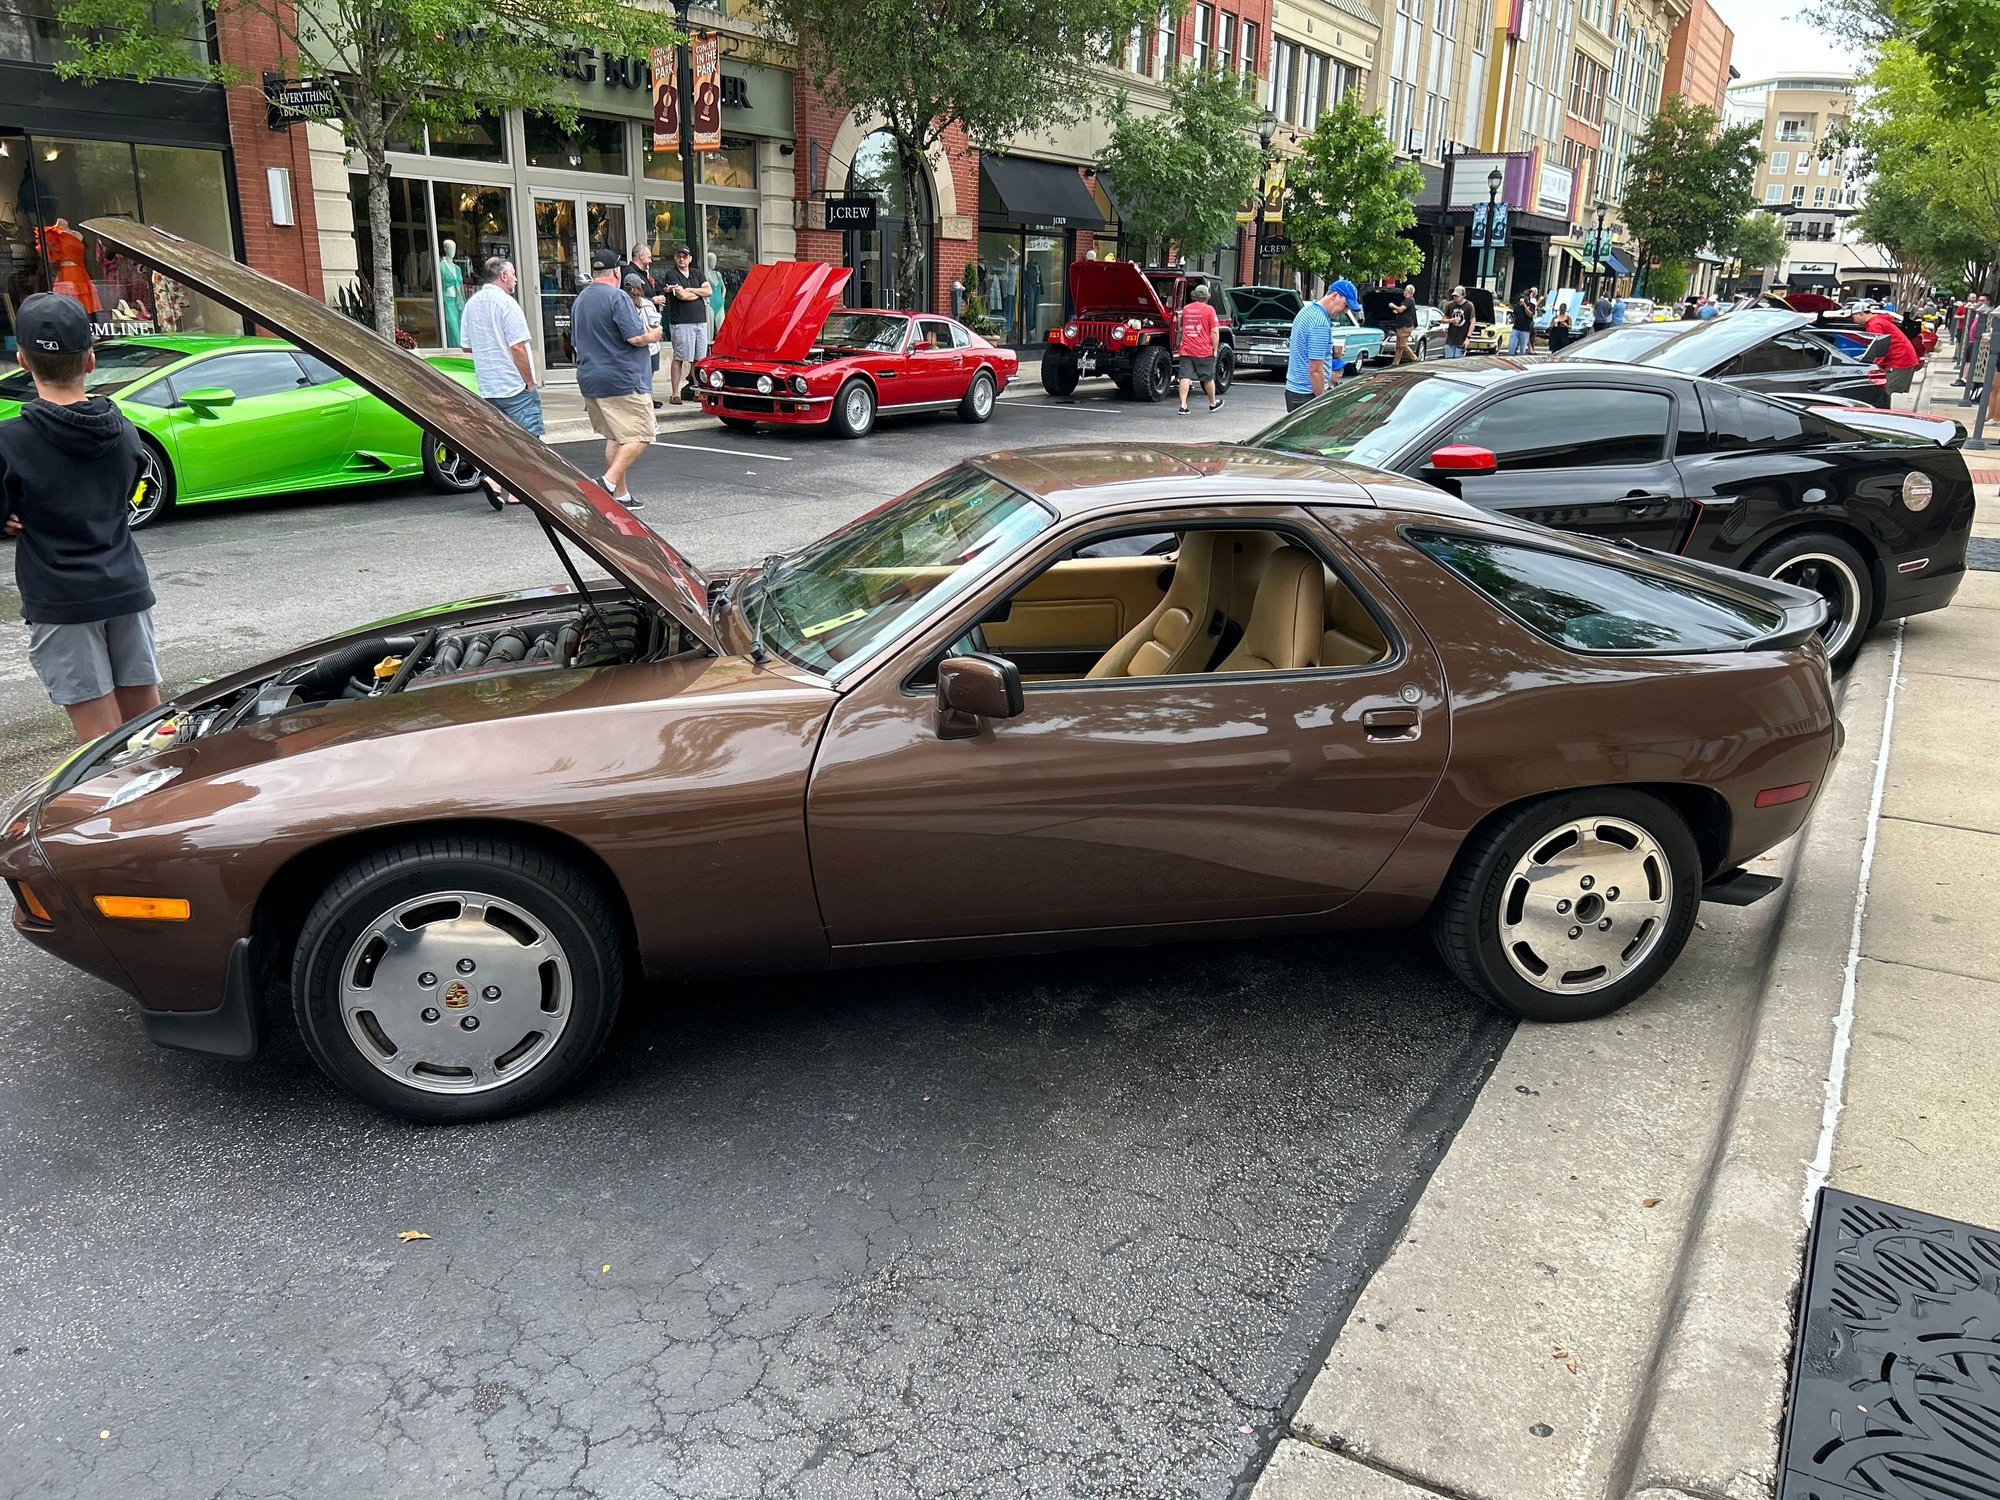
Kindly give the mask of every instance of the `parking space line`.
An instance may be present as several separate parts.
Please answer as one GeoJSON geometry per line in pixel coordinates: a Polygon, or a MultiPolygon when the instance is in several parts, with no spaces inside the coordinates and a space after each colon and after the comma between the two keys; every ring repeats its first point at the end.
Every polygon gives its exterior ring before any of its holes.
{"type": "Polygon", "coordinates": [[[727,449],[704,445],[674,442],[656,438],[651,445],[665,447],[707,452],[748,459],[787,462],[795,461],[796,456],[789,456],[766,452],[752,453],[743,450],[727,449]]]}

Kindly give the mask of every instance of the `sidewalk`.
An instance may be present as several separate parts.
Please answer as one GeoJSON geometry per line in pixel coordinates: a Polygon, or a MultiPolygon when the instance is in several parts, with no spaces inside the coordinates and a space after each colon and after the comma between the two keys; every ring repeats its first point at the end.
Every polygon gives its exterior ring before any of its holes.
{"type": "MultiPolygon", "coordinates": [[[[1704,909],[1699,944],[1660,990],[1603,1024],[1518,1031],[1384,1266],[1347,1319],[1255,1490],[1255,1500],[1597,1500],[1764,1500],[1772,1492],[1810,1196],[1820,1182],[1949,1217],[2000,1227],[2000,1178],[1989,1114],[2000,1080],[2000,790],[1988,756],[2000,739],[2000,571],[1970,571],[1952,607],[1876,632],[1847,681],[1842,711],[1849,743],[1806,833],[1768,866],[1789,876],[1790,894],[1778,911],[1704,909]]],[[[1978,493],[1975,555],[2000,556],[2000,450],[1967,453],[1978,493]]],[[[1942,364],[1931,385],[1896,403],[1970,419],[1942,364]]]]}
{"type": "MultiPolygon", "coordinates": [[[[555,371],[541,390],[546,442],[557,444],[594,438],[577,388],[573,371],[555,371]]],[[[664,405],[658,412],[658,428],[662,435],[721,430],[715,418],[705,415],[698,404],[690,402],[682,406],[664,405]]],[[[1004,400],[1041,397],[1039,356],[1023,355],[1019,373],[1000,397],[1004,400]]],[[[668,397],[664,372],[655,384],[661,400],[668,397]]]]}

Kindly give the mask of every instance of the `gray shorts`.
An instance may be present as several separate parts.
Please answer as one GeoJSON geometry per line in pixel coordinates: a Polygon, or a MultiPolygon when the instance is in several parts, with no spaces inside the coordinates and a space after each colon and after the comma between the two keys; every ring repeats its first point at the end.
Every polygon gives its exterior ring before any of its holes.
{"type": "Polygon", "coordinates": [[[113,693],[115,687],[141,687],[160,682],[150,610],[90,623],[28,623],[31,664],[57,706],[65,707],[90,702],[113,693]]]}
{"type": "Polygon", "coordinates": [[[672,346],[675,357],[683,361],[695,361],[706,357],[709,347],[709,331],[707,322],[697,323],[674,323],[669,325],[672,346]]]}
{"type": "Polygon", "coordinates": [[[1207,382],[1215,378],[1217,359],[1216,355],[1198,356],[1183,354],[1178,356],[1178,375],[1181,380],[1207,382]]]}

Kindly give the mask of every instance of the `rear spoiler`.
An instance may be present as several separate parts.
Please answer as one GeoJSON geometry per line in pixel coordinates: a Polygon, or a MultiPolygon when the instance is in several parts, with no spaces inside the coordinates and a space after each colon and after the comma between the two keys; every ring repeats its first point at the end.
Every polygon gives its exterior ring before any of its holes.
{"type": "Polygon", "coordinates": [[[1615,544],[1620,549],[1642,554],[1663,572],[1678,576],[1706,591],[1731,595],[1757,606],[1778,611],[1783,621],[1764,636],[1731,649],[1764,651],[1796,648],[1819,634],[1830,614],[1825,599],[1807,589],[1621,540],[1615,544]]]}

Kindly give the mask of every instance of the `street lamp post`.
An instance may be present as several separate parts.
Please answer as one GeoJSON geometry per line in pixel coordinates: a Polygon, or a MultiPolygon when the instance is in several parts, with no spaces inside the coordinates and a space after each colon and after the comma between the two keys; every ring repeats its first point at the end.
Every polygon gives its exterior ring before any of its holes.
{"type": "Polygon", "coordinates": [[[1278,123],[1277,118],[1267,109],[1259,119],[1257,127],[1261,151],[1253,230],[1253,263],[1251,280],[1257,284],[1263,284],[1262,267],[1265,256],[1264,249],[1268,170],[1273,160],[1272,146],[1278,123]]]}
{"type": "Polygon", "coordinates": [[[1481,283],[1489,292],[1497,290],[1495,286],[1495,217],[1498,194],[1504,183],[1504,173],[1496,168],[1488,174],[1489,200],[1481,267],[1481,283]]]}
{"type": "Polygon", "coordinates": [[[679,148],[683,177],[684,241],[692,251],[691,269],[705,266],[702,225],[697,204],[696,183],[698,167],[694,146],[692,111],[694,91],[691,50],[690,15],[691,0],[674,0],[675,23],[683,38],[676,50],[676,100],[679,125],[679,148]]]}
{"type": "Polygon", "coordinates": [[[1604,261],[1604,226],[1608,205],[1600,199],[1594,206],[1596,218],[1594,235],[1591,248],[1592,258],[1590,297],[1593,304],[1597,299],[1602,268],[1604,261]]]}

